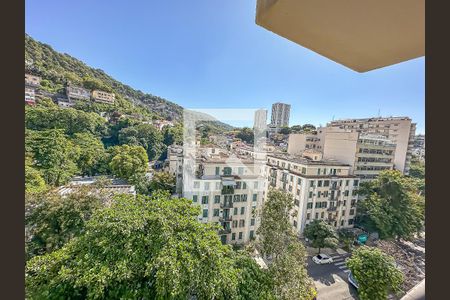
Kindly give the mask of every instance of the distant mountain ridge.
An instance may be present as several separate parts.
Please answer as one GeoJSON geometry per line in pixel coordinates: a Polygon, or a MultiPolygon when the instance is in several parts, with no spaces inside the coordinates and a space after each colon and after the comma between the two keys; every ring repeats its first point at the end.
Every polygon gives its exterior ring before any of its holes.
{"type": "MultiPolygon", "coordinates": [[[[83,62],[65,53],[60,53],[56,51],[50,46],[35,40],[27,34],[25,34],[25,53],[26,71],[39,76],[45,80],[45,89],[56,92],[62,89],[66,81],[82,85],[83,81],[87,78],[97,81],[106,89],[120,95],[126,101],[138,106],[143,107],[155,115],[167,120],[182,121],[183,113],[183,107],[166,99],[134,89],[131,87],[116,80],[107,74],[103,70],[93,68],[87,65],[83,62]]],[[[214,121],[216,126],[224,130],[229,130],[234,127],[218,121],[214,121]]]]}

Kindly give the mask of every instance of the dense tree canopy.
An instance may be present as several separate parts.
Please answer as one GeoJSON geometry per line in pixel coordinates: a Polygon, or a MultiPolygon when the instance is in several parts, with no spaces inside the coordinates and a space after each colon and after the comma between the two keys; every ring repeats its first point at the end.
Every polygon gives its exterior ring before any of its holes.
{"type": "Polygon", "coordinates": [[[192,201],[184,199],[170,199],[165,195],[158,194],[151,198],[140,196],[135,199],[125,196],[118,197],[111,207],[96,211],[86,225],[86,229],[83,235],[68,242],[64,247],[49,254],[32,258],[27,264],[26,272],[27,294],[30,299],[164,299],[185,299],[195,295],[198,299],[232,299],[237,297],[239,272],[234,266],[233,252],[229,246],[222,245],[214,227],[197,221],[199,209],[192,205],[192,201]]]}
{"type": "Polygon", "coordinates": [[[347,265],[359,285],[358,292],[359,298],[362,300],[384,300],[388,298],[389,291],[398,292],[403,280],[403,275],[401,271],[397,269],[393,258],[384,253],[378,248],[363,246],[354,251],[347,263],[347,265]]]}
{"type": "Polygon", "coordinates": [[[338,243],[337,235],[332,226],[328,224],[322,220],[313,220],[312,222],[306,225],[303,235],[310,240],[313,247],[318,249],[319,254],[321,249],[322,248],[336,248],[338,243]]]}
{"type": "Polygon", "coordinates": [[[171,193],[174,193],[175,189],[175,183],[176,185],[175,177],[174,175],[168,172],[155,172],[150,183],[150,187],[151,191],[155,191],[160,190],[167,191],[171,193]]]}
{"type": "Polygon", "coordinates": [[[96,135],[100,135],[105,129],[105,120],[96,113],[91,113],[71,108],[62,109],[57,106],[53,107],[46,107],[40,106],[34,107],[26,106],[26,113],[25,124],[26,128],[34,130],[61,129],[68,135],[72,135],[76,133],[80,133],[87,132],[96,135]]]}
{"type": "Polygon", "coordinates": [[[362,225],[379,232],[381,238],[411,239],[414,234],[419,232],[423,229],[424,223],[424,198],[420,196],[416,182],[410,178],[402,175],[399,171],[390,170],[381,172],[375,180],[364,184],[360,190],[361,194],[367,198],[362,201],[358,202],[358,222],[362,225]]]}
{"type": "Polygon", "coordinates": [[[41,172],[40,172],[32,166],[31,158],[30,157],[26,157],[25,164],[25,190],[26,194],[33,194],[42,192],[46,190],[47,186],[45,181],[42,176],[41,172]]]}
{"type": "Polygon", "coordinates": [[[113,154],[111,161],[109,165],[113,174],[120,178],[127,179],[131,178],[134,174],[144,174],[148,167],[148,158],[144,148],[140,146],[135,146],[123,145],[114,147],[113,154]]]}
{"type": "Polygon", "coordinates": [[[82,175],[89,175],[91,176],[103,171],[101,164],[105,161],[106,156],[106,152],[103,144],[100,139],[89,133],[75,133],[72,140],[74,144],[80,148],[80,155],[77,161],[78,166],[82,175]]]}
{"type": "Polygon", "coordinates": [[[163,129],[163,140],[164,144],[168,146],[173,144],[177,144],[181,145],[183,141],[183,127],[178,124],[174,126],[165,126],[163,129]]]}
{"type": "Polygon", "coordinates": [[[102,202],[101,193],[94,194],[92,188],[84,186],[67,195],[62,196],[56,191],[49,191],[45,193],[34,194],[26,197],[26,204],[25,225],[27,229],[27,238],[26,242],[27,256],[30,257],[51,252],[60,248],[74,237],[78,236],[84,231],[85,223],[91,216],[93,212],[101,206],[102,202]]]}
{"type": "Polygon", "coordinates": [[[148,158],[151,160],[158,159],[163,151],[163,138],[162,133],[151,124],[141,124],[129,127],[121,129],[118,136],[120,144],[134,145],[138,145],[143,147],[147,152],[148,158]]]}
{"type": "Polygon", "coordinates": [[[63,129],[49,129],[51,130],[35,131],[26,131],[26,150],[34,162],[34,167],[41,172],[42,176],[48,185],[59,185],[64,184],[78,172],[77,162],[80,152],[80,148],[73,144],[65,135],[63,129]]]}
{"type": "Polygon", "coordinates": [[[245,127],[244,126],[236,135],[236,137],[247,143],[252,144],[254,143],[254,132],[251,128],[245,127]]]}

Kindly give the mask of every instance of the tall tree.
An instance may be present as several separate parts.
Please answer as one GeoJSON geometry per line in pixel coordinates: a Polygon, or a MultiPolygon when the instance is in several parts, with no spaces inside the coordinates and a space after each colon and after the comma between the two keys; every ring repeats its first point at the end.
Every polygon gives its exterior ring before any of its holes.
{"type": "Polygon", "coordinates": [[[74,144],[80,148],[80,155],[77,161],[78,166],[82,175],[94,175],[99,172],[101,167],[100,164],[105,158],[106,153],[103,144],[100,139],[89,133],[75,133],[72,140],[74,144]]]}
{"type": "Polygon", "coordinates": [[[150,183],[150,188],[152,191],[163,190],[173,193],[175,190],[175,183],[176,183],[174,175],[168,172],[155,172],[152,179],[150,183]]]}
{"type": "Polygon", "coordinates": [[[304,230],[304,236],[310,240],[314,248],[318,248],[318,253],[320,253],[321,248],[336,248],[338,243],[337,235],[332,226],[328,224],[322,220],[313,220],[311,223],[307,224],[304,230]]]}
{"type": "Polygon", "coordinates": [[[46,190],[47,186],[44,179],[43,178],[41,172],[40,172],[32,166],[32,162],[30,157],[26,157],[25,162],[25,190],[26,194],[33,194],[42,192],[46,190]]]}
{"type": "Polygon", "coordinates": [[[305,268],[306,254],[304,246],[299,242],[298,238],[295,234],[290,223],[290,212],[293,206],[293,199],[291,195],[283,191],[274,189],[270,189],[268,193],[261,212],[261,223],[258,230],[259,238],[257,245],[264,257],[271,256],[271,262],[269,265],[269,273],[273,280],[274,292],[277,299],[284,299],[288,300],[301,299],[313,299],[313,288],[311,279],[308,276],[305,268]]]}
{"type": "Polygon", "coordinates": [[[354,251],[351,257],[347,262],[347,265],[359,285],[358,294],[361,300],[382,300],[387,299],[389,291],[400,292],[400,287],[403,280],[403,275],[401,271],[396,268],[394,259],[381,251],[380,249],[372,247],[363,246],[354,251]]]}
{"type": "Polygon", "coordinates": [[[419,193],[416,182],[410,178],[402,175],[399,171],[390,170],[381,172],[376,179],[364,186],[360,193],[367,198],[362,201],[358,202],[358,222],[364,224],[371,224],[379,233],[381,238],[409,239],[422,230],[424,223],[424,199],[419,193]]]}
{"type": "Polygon", "coordinates": [[[168,194],[157,194],[150,198],[139,196],[135,199],[124,195],[117,197],[111,206],[97,210],[87,224],[83,235],[70,241],[64,247],[49,254],[35,257],[28,262],[26,268],[26,285],[27,297],[34,299],[185,299],[192,297],[199,299],[236,299],[239,272],[234,266],[233,252],[230,247],[221,244],[214,225],[198,222],[197,217],[200,212],[199,208],[194,206],[191,200],[183,199],[171,199],[168,194]]]}
{"type": "Polygon", "coordinates": [[[174,144],[182,144],[183,140],[183,128],[182,126],[177,124],[178,125],[172,126],[165,126],[163,129],[163,139],[164,144],[168,146],[174,144]]]}
{"type": "Polygon", "coordinates": [[[34,167],[40,171],[47,184],[57,186],[65,183],[74,175],[78,172],[78,168],[76,164],[80,151],[79,147],[75,146],[65,135],[62,129],[50,129],[52,130],[34,131],[26,131],[26,149],[29,150],[34,162],[34,167]]]}
{"type": "Polygon", "coordinates": [[[292,196],[282,191],[275,189],[270,189],[267,195],[267,198],[261,212],[261,223],[258,229],[258,233],[260,237],[260,245],[262,254],[277,257],[284,251],[286,246],[291,240],[293,230],[289,220],[290,218],[290,211],[292,210],[294,202],[292,196]]]}
{"type": "Polygon", "coordinates": [[[148,158],[151,160],[158,159],[162,153],[163,143],[163,138],[162,133],[151,124],[139,124],[139,125],[128,127],[120,130],[118,137],[121,144],[136,145],[142,146],[147,152],[148,158]]]}
{"type": "Polygon", "coordinates": [[[94,211],[101,206],[103,199],[100,193],[94,193],[93,187],[83,186],[67,195],[61,196],[57,190],[49,191],[45,193],[34,194],[26,197],[25,208],[25,223],[27,235],[26,243],[27,255],[28,258],[38,255],[51,252],[60,248],[71,239],[81,234],[85,228],[85,222],[90,218],[94,211]]]}
{"type": "Polygon", "coordinates": [[[144,174],[148,167],[148,158],[144,148],[140,146],[135,146],[124,145],[115,147],[115,153],[111,160],[110,166],[112,173],[118,177],[125,179],[130,179],[133,175],[138,174],[144,174]]]}

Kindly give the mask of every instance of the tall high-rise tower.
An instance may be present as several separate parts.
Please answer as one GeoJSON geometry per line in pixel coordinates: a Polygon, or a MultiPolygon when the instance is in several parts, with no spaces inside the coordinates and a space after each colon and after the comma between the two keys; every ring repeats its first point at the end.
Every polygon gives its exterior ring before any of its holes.
{"type": "Polygon", "coordinates": [[[280,102],[272,104],[272,108],[271,121],[271,125],[278,128],[282,127],[289,126],[289,121],[291,104],[279,103],[280,102]]]}

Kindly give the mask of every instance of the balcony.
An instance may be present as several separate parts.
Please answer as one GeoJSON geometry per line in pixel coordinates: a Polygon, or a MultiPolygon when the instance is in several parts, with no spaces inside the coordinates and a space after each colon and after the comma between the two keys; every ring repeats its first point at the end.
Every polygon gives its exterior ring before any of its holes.
{"type": "Polygon", "coordinates": [[[232,216],[230,215],[225,216],[219,217],[219,221],[222,222],[231,222],[232,220],[232,216]]]}
{"type": "Polygon", "coordinates": [[[337,206],[333,206],[335,207],[330,207],[326,210],[329,211],[336,211],[337,210],[337,206]]]}
{"type": "Polygon", "coordinates": [[[231,228],[223,228],[219,230],[219,235],[228,234],[232,233],[231,232],[231,228]]]}
{"type": "Polygon", "coordinates": [[[221,194],[223,195],[230,194],[234,194],[234,186],[223,186],[222,191],[221,189],[221,194]]]}
{"type": "Polygon", "coordinates": [[[228,202],[220,203],[220,208],[222,209],[233,208],[233,202],[231,201],[226,201],[228,202]]]}

